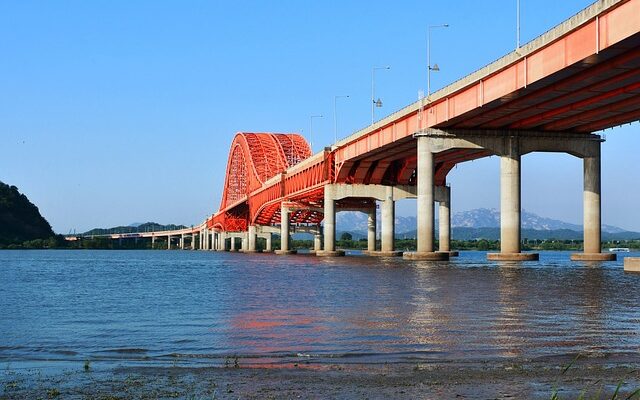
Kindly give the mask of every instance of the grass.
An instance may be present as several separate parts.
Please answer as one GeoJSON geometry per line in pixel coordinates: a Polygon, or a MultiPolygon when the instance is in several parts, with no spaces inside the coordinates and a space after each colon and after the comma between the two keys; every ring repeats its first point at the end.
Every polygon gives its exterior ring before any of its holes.
{"type": "MultiPolygon", "coordinates": [[[[637,388],[625,397],[619,393],[625,381],[620,380],[613,393],[610,399],[613,400],[625,400],[640,399],[640,388],[637,388]]],[[[602,400],[602,388],[599,388],[593,395],[587,396],[589,392],[588,388],[584,388],[580,393],[576,399],[579,400],[602,400]]],[[[560,375],[565,375],[577,362],[580,357],[579,353],[570,363],[563,368],[560,375]]],[[[558,392],[558,388],[554,388],[551,396],[551,400],[562,400],[558,392]]],[[[595,384],[600,383],[599,379],[595,384]]]]}

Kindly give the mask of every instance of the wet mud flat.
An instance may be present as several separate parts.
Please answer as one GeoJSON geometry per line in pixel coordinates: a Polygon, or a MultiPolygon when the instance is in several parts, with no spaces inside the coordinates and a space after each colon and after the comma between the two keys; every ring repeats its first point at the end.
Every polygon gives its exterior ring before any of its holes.
{"type": "Polygon", "coordinates": [[[204,367],[169,366],[165,367],[120,367],[99,371],[81,366],[53,374],[45,374],[38,370],[3,370],[0,390],[0,399],[168,399],[175,398],[198,399],[396,399],[549,399],[556,393],[560,399],[591,398],[611,399],[617,390],[618,399],[640,399],[640,364],[621,359],[562,359],[474,363],[457,362],[432,364],[417,362],[362,364],[327,364],[299,363],[271,365],[245,365],[241,363],[230,363],[226,366],[204,367]]]}

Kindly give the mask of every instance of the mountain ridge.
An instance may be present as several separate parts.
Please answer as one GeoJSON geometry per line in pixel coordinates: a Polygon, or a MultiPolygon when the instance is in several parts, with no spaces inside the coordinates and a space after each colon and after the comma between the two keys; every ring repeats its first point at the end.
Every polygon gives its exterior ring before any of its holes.
{"type": "MultiPolygon", "coordinates": [[[[481,238],[488,239],[500,239],[500,213],[497,209],[480,208],[452,214],[452,235],[453,239],[465,240],[481,238]]],[[[522,215],[522,237],[532,239],[555,239],[578,240],[582,239],[583,226],[545,217],[523,210],[522,215]]],[[[367,217],[365,213],[351,212],[342,212],[337,214],[337,232],[349,231],[355,239],[365,238],[367,230],[367,217]],[[351,227],[345,230],[344,227],[351,227]]],[[[395,220],[396,238],[410,238],[415,237],[417,220],[414,216],[407,217],[397,216],[395,220]]],[[[602,240],[622,240],[640,238],[640,233],[627,230],[614,226],[602,224],[602,240]]],[[[378,213],[378,232],[380,232],[380,217],[378,213]]]]}

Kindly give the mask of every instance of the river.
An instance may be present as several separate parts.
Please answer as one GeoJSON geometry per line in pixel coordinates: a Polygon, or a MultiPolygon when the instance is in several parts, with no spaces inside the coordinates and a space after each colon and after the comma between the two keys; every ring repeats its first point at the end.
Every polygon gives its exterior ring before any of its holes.
{"type": "Polygon", "coordinates": [[[0,362],[13,368],[54,367],[90,360],[95,365],[165,365],[173,363],[219,365],[237,356],[245,363],[285,363],[299,358],[316,362],[403,362],[410,359],[431,362],[458,360],[487,361],[519,357],[530,359],[579,354],[592,356],[633,355],[640,353],[640,276],[623,272],[622,263],[586,264],[569,262],[569,252],[542,252],[539,262],[494,264],[486,261],[484,252],[463,252],[449,263],[434,263],[362,257],[320,258],[306,255],[286,256],[188,251],[0,251],[0,311],[0,362]]]}

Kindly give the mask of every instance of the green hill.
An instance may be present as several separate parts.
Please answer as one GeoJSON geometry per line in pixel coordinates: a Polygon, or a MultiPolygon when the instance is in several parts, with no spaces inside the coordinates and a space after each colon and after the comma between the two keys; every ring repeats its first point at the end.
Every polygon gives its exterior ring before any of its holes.
{"type": "Polygon", "coordinates": [[[153,222],[148,222],[134,226],[120,226],[109,228],[95,228],[83,233],[83,236],[115,234],[128,233],[140,233],[156,231],[177,230],[187,228],[183,225],[170,224],[164,225],[153,222]]]}
{"type": "Polygon", "coordinates": [[[37,207],[29,201],[27,197],[19,192],[17,187],[7,185],[0,181],[0,247],[6,247],[12,245],[22,245],[24,242],[39,239],[48,239],[55,236],[50,224],[42,217],[37,207]]]}

